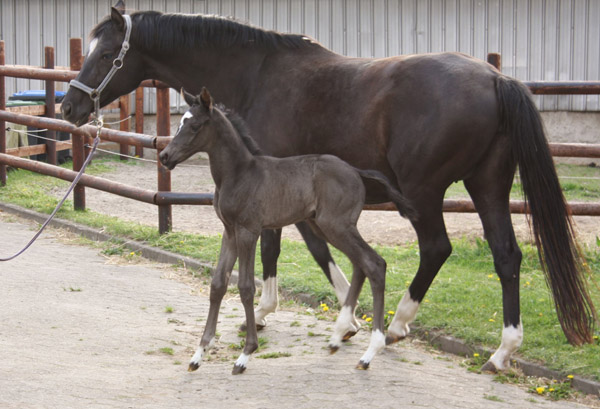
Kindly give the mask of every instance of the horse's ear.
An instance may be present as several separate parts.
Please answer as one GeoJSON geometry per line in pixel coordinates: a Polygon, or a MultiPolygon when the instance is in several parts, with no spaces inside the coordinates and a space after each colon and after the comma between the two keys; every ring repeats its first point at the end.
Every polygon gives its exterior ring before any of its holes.
{"type": "Polygon", "coordinates": [[[125,14],[126,6],[124,1],[123,0],[119,0],[113,7],[121,14],[125,14]]]}
{"type": "Polygon", "coordinates": [[[198,102],[197,98],[193,95],[189,93],[182,87],[181,90],[181,94],[183,97],[185,101],[190,107],[195,104],[198,104],[198,102]]]}
{"type": "Polygon", "coordinates": [[[203,87],[200,95],[200,99],[202,103],[202,104],[208,111],[212,113],[213,107],[213,100],[208,90],[204,87],[203,87]]]}
{"type": "Polygon", "coordinates": [[[116,25],[119,30],[124,30],[125,28],[125,21],[123,17],[121,12],[116,8],[115,7],[111,7],[111,21],[116,25]]]}

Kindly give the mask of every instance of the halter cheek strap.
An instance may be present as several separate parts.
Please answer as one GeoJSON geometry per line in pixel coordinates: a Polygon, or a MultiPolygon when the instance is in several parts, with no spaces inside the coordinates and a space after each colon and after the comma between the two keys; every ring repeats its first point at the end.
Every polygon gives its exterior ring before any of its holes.
{"type": "Polygon", "coordinates": [[[96,116],[98,116],[99,111],[100,95],[101,93],[118,70],[122,68],[124,58],[130,47],[129,41],[132,27],[131,19],[129,15],[123,15],[126,25],[126,30],[125,37],[118,55],[113,61],[113,64],[110,70],[98,87],[92,88],[76,80],[71,80],[68,85],[78,89],[89,95],[95,106],[96,116]]]}

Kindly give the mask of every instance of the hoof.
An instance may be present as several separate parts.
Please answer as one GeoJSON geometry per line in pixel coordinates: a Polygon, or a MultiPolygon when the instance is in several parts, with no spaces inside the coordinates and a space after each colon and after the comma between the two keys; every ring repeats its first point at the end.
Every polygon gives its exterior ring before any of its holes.
{"type": "Polygon", "coordinates": [[[330,343],[329,348],[330,354],[334,354],[339,350],[339,346],[335,345],[331,345],[330,343]]]}
{"type": "Polygon", "coordinates": [[[349,331],[342,337],[342,341],[345,342],[346,342],[355,335],[357,334],[357,331],[349,331]]]}
{"type": "Polygon", "coordinates": [[[199,364],[195,362],[190,362],[188,368],[188,372],[192,372],[197,370],[199,368],[199,364]]]}
{"type": "Polygon", "coordinates": [[[245,368],[247,367],[243,366],[234,365],[232,372],[232,375],[236,375],[241,374],[247,369],[245,368]]]}
{"type": "MultiPolygon", "coordinates": [[[[239,331],[247,331],[247,327],[246,323],[240,324],[239,331]]],[[[259,331],[263,330],[266,326],[266,325],[257,324],[256,327],[257,331],[259,331]]]]}
{"type": "Polygon", "coordinates": [[[365,362],[361,360],[358,364],[357,363],[356,369],[362,370],[366,370],[368,369],[370,364],[369,362],[365,362]]]}
{"type": "Polygon", "coordinates": [[[488,360],[482,367],[481,370],[483,372],[498,373],[498,369],[496,367],[492,362],[488,360]]]}
{"type": "Polygon", "coordinates": [[[385,343],[386,345],[390,345],[399,341],[405,338],[405,336],[401,336],[393,335],[388,334],[385,339],[385,343]]]}

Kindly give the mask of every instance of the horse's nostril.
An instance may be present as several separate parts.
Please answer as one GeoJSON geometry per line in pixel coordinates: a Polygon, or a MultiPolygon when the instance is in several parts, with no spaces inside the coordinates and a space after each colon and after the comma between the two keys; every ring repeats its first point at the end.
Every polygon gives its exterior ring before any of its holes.
{"type": "Polygon", "coordinates": [[[162,164],[165,164],[168,158],[168,154],[164,151],[159,154],[159,158],[162,164]]]}
{"type": "Polygon", "coordinates": [[[63,103],[61,107],[62,112],[64,116],[68,116],[71,112],[71,105],[68,101],[67,103],[63,103]]]}

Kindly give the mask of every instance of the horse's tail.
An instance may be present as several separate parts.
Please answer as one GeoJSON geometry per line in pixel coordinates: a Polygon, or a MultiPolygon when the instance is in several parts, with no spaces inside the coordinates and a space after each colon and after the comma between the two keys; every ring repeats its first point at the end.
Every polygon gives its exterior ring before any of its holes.
{"type": "Polygon", "coordinates": [[[378,171],[374,170],[364,170],[355,168],[363,180],[363,184],[367,180],[374,181],[383,186],[390,201],[394,203],[401,215],[411,220],[417,220],[418,215],[416,210],[412,206],[408,200],[394,187],[385,175],[378,171]]]}
{"type": "Polygon", "coordinates": [[[501,75],[497,77],[496,87],[499,104],[502,131],[510,137],[514,159],[518,164],[525,200],[529,207],[531,215],[531,223],[541,265],[552,292],[559,321],[568,341],[574,345],[593,342],[593,327],[597,316],[588,291],[582,266],[583,260],[575,238],[575,233],[570,215],[560,186],[539,112],[533,102],[528,89],[519,81],[501,75]]]}

